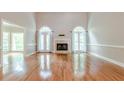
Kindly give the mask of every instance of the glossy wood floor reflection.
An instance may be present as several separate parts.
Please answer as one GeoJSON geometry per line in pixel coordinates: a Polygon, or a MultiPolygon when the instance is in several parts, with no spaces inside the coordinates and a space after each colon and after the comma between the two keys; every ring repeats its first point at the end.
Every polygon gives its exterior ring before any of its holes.
{"type": "Polygon", "coordinates": [[[15,80],[30,81],[40,81],[40,80],[44,81],[48,80],[53,81],[66,81],[91,80],[124,80],[124,68],[121,67],[111,63],[86,54],[85,53],[79,54],[60,54],[44,53],[40,54],[42,53],[35,54],[31,56],[25,58],[23,54],[21,53],[13,53],[9,54],[3,54],[1,55],[0,68],[0,80],[10,80],[17,81],[15,80]]]}

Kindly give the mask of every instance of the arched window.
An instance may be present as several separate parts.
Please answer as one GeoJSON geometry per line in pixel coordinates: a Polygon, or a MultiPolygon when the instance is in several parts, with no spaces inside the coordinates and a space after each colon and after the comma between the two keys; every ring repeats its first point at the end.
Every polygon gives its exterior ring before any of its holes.
{"type": "Polygon", "coordinates": [[[43,28],[42,26],[39,32],[39,38],[38,42],[39,40],[38,46],[38,50],[41,52],[51,52],[52,47],[51,46],[51,42],[52,38],[51,40],[52,31],[49,27],[45,26],[43,28]]]}
{"type": "Polygon", "coordinates": [[[49,32],[51,33],[51,29],[49,27],[45,26],[43,28],[42,26],[40,30],[41,34],[43,32],[47,33],[46,32],[50,33],[49,32]]]}
{"type": "Polygon", "coordinates": [[[80,26],[79,26],[75,28],[74,29],[72,33],[72,48],[73,52],[86,52],[86,32],[84,28],[80,26]]]}

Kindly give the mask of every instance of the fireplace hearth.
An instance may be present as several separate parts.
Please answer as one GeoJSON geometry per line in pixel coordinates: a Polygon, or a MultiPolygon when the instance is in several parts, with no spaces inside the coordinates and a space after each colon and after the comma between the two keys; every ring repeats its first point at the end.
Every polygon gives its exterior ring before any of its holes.
{"type": "Polygon", "coordinates": [[[66,43],[57,43],[57,51],[67,51],[68,49],[68,44],[66,43]]]}

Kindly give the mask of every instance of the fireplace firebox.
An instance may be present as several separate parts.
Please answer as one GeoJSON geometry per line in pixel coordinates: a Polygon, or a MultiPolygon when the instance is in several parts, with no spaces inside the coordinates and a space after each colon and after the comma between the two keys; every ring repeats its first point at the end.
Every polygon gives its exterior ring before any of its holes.
{"type": "Polygon", "coordinates": [[[57,43],[57,51],[67,51],[68,49],[68,44],[66,43],[57,43]]]}

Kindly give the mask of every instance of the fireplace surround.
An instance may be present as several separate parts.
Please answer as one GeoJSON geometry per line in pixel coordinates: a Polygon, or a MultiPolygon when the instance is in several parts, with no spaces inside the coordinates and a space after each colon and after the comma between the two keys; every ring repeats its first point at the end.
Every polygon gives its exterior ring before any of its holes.
{"type": "Polygon", "coordinates": [[[71,44],[70,46],[71,42],[70,39],[55,39],[54,42],[54,53],[70,53],[71,51],[71,44]]]}
{"type": "Polygon", "coordinates": [[[56,46],[57,50],[58,51],[68,51],[68,44],[66,43],[57,43],[57,48],[56,46]]]}

